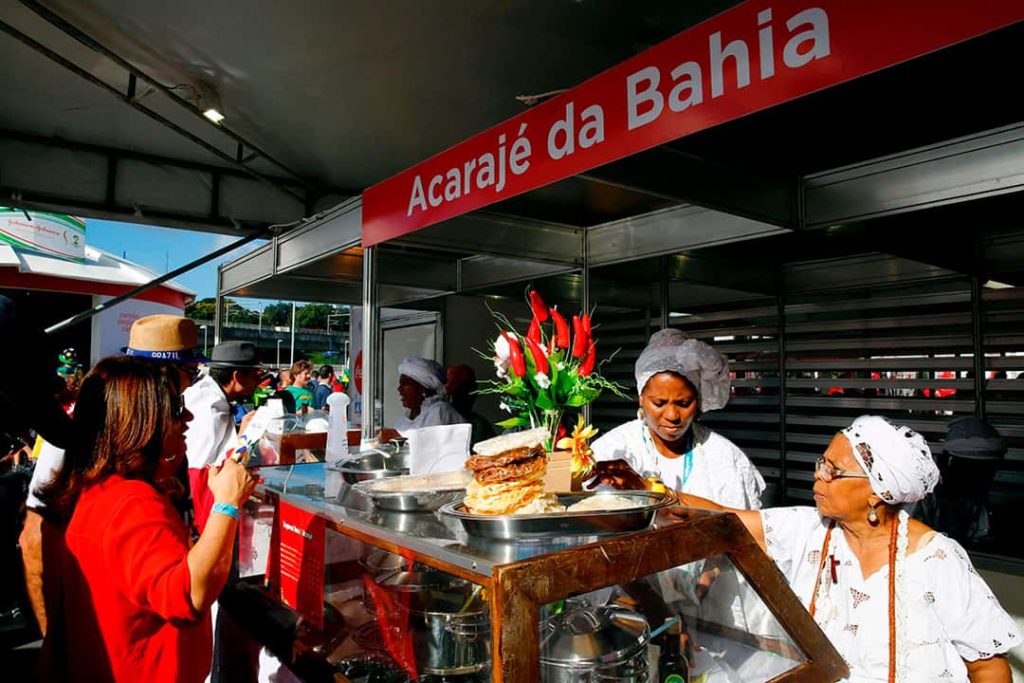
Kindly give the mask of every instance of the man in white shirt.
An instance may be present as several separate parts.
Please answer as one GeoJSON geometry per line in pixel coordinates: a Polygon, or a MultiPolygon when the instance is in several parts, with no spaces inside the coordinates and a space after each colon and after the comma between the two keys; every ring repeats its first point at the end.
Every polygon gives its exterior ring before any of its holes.
{"type": "MultiPolygon", "coordinates": [[[[254,412],[248,413],[236,430],[231,402],[246,400],[253,395],[261,374],[256,347],[253,343],[244,341],[229,341],[216,345],[207,364],[208,372],[184,392],[185,405],[193,417],[185,434],[189,476],[195,512],[196,527],[201,532],[209,516],[214,500],[207,486],[207,467],[217,465],[239,446],[239,433],[244,431],[254,412]]],[[[212,611],[215,627],[213,662],[209,681],[256,680],[260,646],[222,606],[221,599],[233,592],[235,579],[232,575],[212,611]]]]}
{"type": "Polygon", "coordinates": [[[218,463],[239,445],[238,434],[243,431],[253,413],[248,413],[237,431],[230,403],[251,397],[258,383],[260,371],[255,344],[243,341],[228,341],[215,346],[208,364],[208,373],[184,391],[185,405],[193,417],[185,434],[190,481],[195,509],[197,527],[201,534],[213,503],[206,486],[206,467],[218,463]]]}

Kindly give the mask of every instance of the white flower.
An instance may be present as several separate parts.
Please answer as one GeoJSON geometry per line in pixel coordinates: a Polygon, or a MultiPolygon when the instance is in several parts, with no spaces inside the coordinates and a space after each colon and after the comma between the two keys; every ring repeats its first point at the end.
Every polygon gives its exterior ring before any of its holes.
{"type": "Polygon", "coordinates": [[[509,342],[503,335],[501,335],[494,341],[494,348],[497,360],[505,361],[509,360],[511,353],[509,342]]]}
{"type": "Polygon", "coordinates": [[[494,360],[494,364],[497,376],[501,379],[507,379],[508,375],[508,369],[510,364],[508,360],[502,360],[497,358],[494,360]]]}
{"type": "Polygon", "coordinates": [[[566,366],[564,362],[558,362],[557,364],[556,362],[556,367],[559,371],[563,371],[564,370],[566,366]]]}
{"type": "Polygon", "coordinates": [[[534,375],[534,380],[539,387],[543,389],[549,388],[551,383],[549,377],[544,372],[539,372],[534,375]]]}
{"type": "Polygon", "coordinates": [[[510,407],[504,402],[500,402],[499,405],[499,409],[506,412],[511,413],[512,411],[510,407]]]}

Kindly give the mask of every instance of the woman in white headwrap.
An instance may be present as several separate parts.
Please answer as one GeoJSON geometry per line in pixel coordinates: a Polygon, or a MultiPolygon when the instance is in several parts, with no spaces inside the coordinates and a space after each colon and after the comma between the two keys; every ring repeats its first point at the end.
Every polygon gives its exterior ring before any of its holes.
{"type": "Polygon", "coordinates": [[[399,383],[398,388],[405,414],[395,422],[394,428],[404,435],[409,431],[426,427],[464,423],[468,421],[449,403],[444,398],[445,375],[442,366],[434,360],[411,356],[405,358],[399,366],[399,383]]]}
{"type": "Polygon", "coordinates": [[[654,334],[636,362],[635,376],[639,398],[638,418],[613,429],[591,445],[597,464],[595,481],[619,488],[646,488],[655,477],[672,489],[700,496],[730,507],[752,509],[761,508],[761,494],[765,486],[763,478],[743,452],[729,440],[696,422],[701,414],[724,407],[728,401],[730,381],[727,358],[706,343],[689,338],[680,330],[666,329],[654,334]]]}
{"type": "MultiPolygon", "coordinates": [[[[1004,653],[1021,642],[1021,634],[1012,618],[1003,610],[958,543],[909,518],[903,506],[919,501],[935,487],[939,474],[925,439],[909,428],[894,426],[881,417],[863,416],[835,436],[817,465],[813,496],[817,506],[735,512],[789,581],[792,588],[850,667],[850,683],[889,682],[1011,683],[1011,672],[1004,653]]],[[[683,494],[681,503],[692,508],[727,509],[706,500],[683,494]]]]}

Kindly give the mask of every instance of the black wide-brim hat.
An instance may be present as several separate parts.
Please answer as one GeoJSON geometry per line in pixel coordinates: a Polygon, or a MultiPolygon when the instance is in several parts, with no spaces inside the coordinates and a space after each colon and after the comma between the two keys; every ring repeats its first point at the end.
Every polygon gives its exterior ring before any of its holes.
{"type": "Polygon", "coordinates": [[[974,417],[964,417],[952,421],[948,427],[947,436],[944,446],[944,453],[958,457],[975,460],[1001,460],[1006,456],[1007,448],[1006,443],[992,426],[985,422],[974,417]]]}
{"type": "Polygon", "coordinates": [[[208,367],[235,368],[250,368],[259,369],[261,366],[255,344],[247,341],[227,341],[215,346],[207,363],[208,367]]]}

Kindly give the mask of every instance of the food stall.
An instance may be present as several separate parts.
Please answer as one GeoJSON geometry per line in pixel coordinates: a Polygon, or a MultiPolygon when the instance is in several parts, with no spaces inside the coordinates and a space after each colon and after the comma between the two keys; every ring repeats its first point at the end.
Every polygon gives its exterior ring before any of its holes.
{"type": "Polygon", "coordinates": [[[299,613],[290,661],[307,679],[338,674],[349,680],[551,681],[650,680],[675,647],[661,634],[681,631],[703,647],[699,656],[689,652],[690,681],[833,681],[845,674],[845,664],[810,618],[775,567],[731,514],[693,512],[680,519],[668,513],[669,498],[663,494],[633,493],[645,500],[635,509],[485,519],[458,513],[458,496],[438,492],[418,504],[428,509],[398,512],[400,491],[371,496],[347,474],[319,462],[262,469],[261,506],[251,503],[240,555],[244,573],[263,572],[271,589],[299,613]],[[262,537],[280,545],[278,553],[254,552],[244,539],[262,537]]]}
{"type": "MultiPolygon", "coordinates": [[[[1023,497],[1020,383],[1004,374],[1024,370],[1018,325],[1024,304],[1024,233],[1010,220],[1020,209],[1022,142],[1019,115],[1002,102],[992,59],[1013,64],[1024,15],[1015,3],[991,2],[971,9],[912,2],[860,4],[854,17],[829,4],[826,22],[797,3],[776,3],[768,12],[747,2],[370,189],[349,208],[359,214],[361,283],[367,400],[380,401],[379,332],[374,315],[384,305],[439,311],[445,324],[445,361],[463,361],[455,349],[483,348],[493,333],[484,309],[521,296],[529,281],[550,300],[606,311],[601,342],[623,351],[607,369],[610,376],[630,377],[630,366],[651,331],[671,325],[713,343],[730,357],[735,389],[728,408],[705,418],[744,449],[774,487],[766,503],[809,500],[813,462],[832,434],[862,412],[892,415],[925,434],[938,453],[949,417],[972,413],[990,419],[1011,443],[992,496],[1010,508],[1023,497]],[[952,103],[942,94],[951,74],[984,82],[974,100],[952,103]],[[503,181],[478,171],[504,163],[503,181]]],[[[562,553],[579,553],[581,573],[609,563],[598,548],[626,553],[648,535],[684,534],[700,522],[731,538],[726,519],[708,515],[669,526],[658,512],[657,529],[572,547],[515,545],[507,564],[517,566],[531,547],[540,551],[536,567],[558,572],[562,553]]],[[[224,293],[263,295],[293,275],[331,287],[330,260],[340,253],[330,225],[310,226],[312,250],[288,273],[269,267],[224,293]]],[[[1020,549],[1009,533],[1004,544],[971,549],[978,564],[1020,573],[1020,549]]],[[[604,399],[592,408],[592,421],[604,429],[628,416],[634,406],[604,399]]],[[[447,554],[441,563],[428,551],[415,560],[471,582],[486,582],[447,554]]],[[[794,627],[755,572],[743,570],[792,640],[794,627]]],[[[391,518],[375,528],[359,527],[364,543],[379,535],[396,552],[400,521],[391,518]]],[[[568,586],[565,596],[646,576],[636,572],[568,586]]],[[[530,629],[541,624],[534,605],[554,595],[549,576],[535,580],[546,589],[529,601],[530,629]]],[[[464,528],[448,519],[446,542],[473,546],[464,528]]],[[[506,564],[470,555],[493,583],[506,564]]],[[[493,614],[496,676],[508,664],[493,614]]],[[[695,561],[696,556],[659,557],[660,571],[695,561]]],[[[363,436],[372,436],[381,425],[372,411],[363,422],[363,436]]],[[[357,528],[344,515],[337,531],[357,528]]],[[[532,655],[541,651],[524,627],[532,655]]]]}

